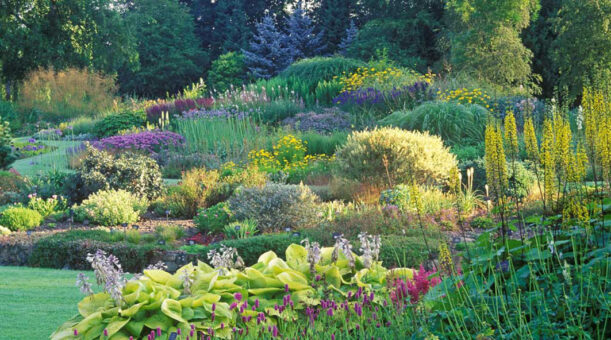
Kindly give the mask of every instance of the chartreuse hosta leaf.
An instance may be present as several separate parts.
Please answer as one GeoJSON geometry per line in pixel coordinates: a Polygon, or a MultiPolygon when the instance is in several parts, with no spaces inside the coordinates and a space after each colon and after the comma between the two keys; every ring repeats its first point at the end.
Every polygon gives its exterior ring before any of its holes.
{"type": "Polygon", "coordinates": [[[263,325],[273,325],[282,320],[292,320],[300,315],[299,310],[307,306],[320,304],[322,292],[345,296],[350,292],[354,293],[360,287],[366,290],[375,289],[385,289],[387,277],[413,277],[413,270],[405,268],[389,271],[376,262],[369,268],[364,268],[363,263],[356,254],[353,268],[340,250],[337,260],[333,261],[333,248],[321,248],[321,261],[314,266],[314,272],[310,272],[307,249],[295,244],[286,248],[286,261],[270,251],[261,255],[257,264],[240,271],[233,269],[226,269],[221,272],[200,261],[197,265],[189,264],[181,268],[174,274],[159,270],[145,270],[144,275],[127,282],[122,291],[123,298],[119,306],[107,293],[99,293],[84,298],[78,305],[79,314],[65,323],[52,335],[51,339],[100,339],[106,330],[109,339],[145,338],[151,331],[162,330],[163,335],[156,339],[167,339],[169,332],[179,329],[187,335],[192,328],[207,335],[209,330],[213,330],[216,337],[231,338],[233,327],[256,326],[256,319],[259,313],[267,315],[263,325]],[[293,303],[293,308],[276,308],[288,302],[293,303]],[[190,286],[185,289],[185,274],[189,275],[190,286]],[[241,294],[240,301],[236,300],[235,293],[241,294]],[[246,301],[249,308],[241,308],[246,301]],[[284,297],[290,294],[290,301],[284,297]],[[75,329],[78,335],[74,336],[75,329]]]}

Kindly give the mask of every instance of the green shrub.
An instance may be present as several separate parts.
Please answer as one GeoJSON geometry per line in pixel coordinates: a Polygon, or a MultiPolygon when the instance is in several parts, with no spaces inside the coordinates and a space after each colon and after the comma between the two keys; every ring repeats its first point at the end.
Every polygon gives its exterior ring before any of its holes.
{"type": "Polygon", "coordinates": [[[414,236],[391,235],[382,237],[382,243],[379,258],[382,262],[384,266],[388,268],[399,267],[417,268],[421,264],[425,263],[429,258],[429,250],[434,257],[438,252],[440,241],[438,238],[427,238],[428,248],[422,236],[414,236]]]}
{"type": "Polygon", "coordinates": [[[354,132],[349,136],[347,141],[336,153],[340,173],[347,178],[373,182],[390,184],[409,183],[412,179],[421,184],[430,183],[444,184],[447,180],[450,170],[458,165],[455,158],[443,144],[442,140],[436,136],[432,136],[427,133],[405,131],[397,128],[377,128],[371,131],[354,132]]]}
{"type": "Polygon", "coordinates": [[[119,131],[128,130],[134,127],[142,127],[145,123],[145,116],[143,112],[137,112],[127,111],[122,113],[112,114],[107,116],[95,123],[94,130],[96,135],[101,138],[116,135],[119,131]]]}
{"type": "Polygon", "coordinates": [[[208,171],[205,169],[192,169],[182,174],[183,175],[179,185],[169,189],[165,196],[154,203],[154,211],[161,216],[177,216],[191,218],[196,215],[198,209],[208,207],[210,204],[208,200],[214,189],[219,185],[220,179],[218,171],[214,170],[208,171]]]}
{"type": "Polygon", "coordinates": [[[316,223],[317,215],[317,205],[318,197],[310,191],[309,187],[302,185],[290,185],[269,183],[263,187],[245,188],[241,188],[230,198],[229,203],[232,211],[236,220],[255,219],[261,232],[266,232],[283,230],[287,227],[309,227],[316,223]]]}
{"type": "Polygon", "coordinates": [[[229,52],[219,56],[212,64],[208,74],[208,82],[214,90],[222,93],[231,88],[232,87],[238,87],[242,85],[247,72],[244,62],[244,58],[242,54],[238,52],[229,52]]]}
{"type": "Polygon", "coordinates": [[[436,101],[422,104],[411,111],[398,111],[380,121],[382,124],[394,126],[408,130],[426,131],[433,135],[439,135],[447,144],[471,144],[483,141],[485,126],[488,114],[486,109],[478,105],[463,105],[452,102],[446,102],[436,101]]]}
{"type": "Polygon", "coordinates": [[[299,138],[306,144],[307,151],[306,153],[310,155],[318,155],[322,154],[330,156],[334,154],[338,148],[342,146],[346,141],[349,134],[346,132],[334,132],[329,135],[324,135],[314,132],[306,132],[299,134],[299,138]]]}
{"type": "Polygon", "coordinates": [[[301,241],[301,237],[297,237],[287,234],[267,234],[248,238],[229,240],[225,240],[221,242],[207,246],[196,245],[190,246],[183,246],[182,249],[191,254],[198,254],[200,258],[206,258],[209,251],[213,249],[218,250],[223,245],[237,249],[238,253],[242,258],[247,266],[257,263],[259,256],[268,251],[272,251],[278,254],[284,254],[289,245],[301,241]]]}
{"type": "Polygon", "coordinates": [[[181,238],[184,237],[185,233],[184,228],[180,226],[168,225],[164,225],[156,227],[155,231],[158,238],[165,241],[167,243],[172,243],[181,238]]]}
{"type": "Polygon", "coordinates": [[[97,132],[97,128],[100,127],[99,122],[103,119],[83,116],[72,119],[68,123],[61,124],[66,126],[66,129],[70,130],[69,132],[75,135],[88,134],[96,136],[99,136],[97,132]]]}
{"type": "Polygon", "coordinates": [[[272,101],[265,105],[260,108],[261,112],[260,115],[262,122],[272,124],[279,122],[287,118],[295,115],[303,110],[303,107],[298,103],[292,100],[288,99],[278,99],[272,101]]]}
{"type": "Polygon", "coordinates": [[[67,201],[62,197],[55,196],[45,199],[36,196],[35,194],[29,196],[29,201],[27,207],[38,212],[45,218],[53,214],[60,213],[67,209],[67,201]]]}
{"type": "Polygon", "coordinates": [[[398,210],[405,211],[409,208],[409,189],[406,185],[400,184],[393,188],[382,191],[380,197],[380,204],[385,205],[392,205],[397,206],[398,210]]]}
{"type": "Polygon", "coordinates": [[[340,56],[335,56],[333,57],[316,57],[300,60],[292,64],[279,74],[279,77],[286,78],[298,78],[309,84],[310,90],[314,90],[320,81],[331,81],[336,76],[340,75],[344,72],[349,73],[360,67],[364,67],[366,63],[360,60],[356,59],[345,58],[340,56]]]}
{"type": "Polygon", "coordinates": [[[91,270],[91,264],[86,260],[88,254],[93,254],[99,249],[117,257],[122,265],[123,270],[134,273],[140,272],[147,266],[161,260],[161,253],[166,247],[153,244],[136,245],[125,242],[116,242],[111,239],[113,235],[123,235],[118,232],[113,234],[99,230],[86,231],[58,233],[41,239],[35,242],[32,252],[28,260],[29,266],[52,268],[68,268],[76,270],[91,270]]]}
{"type": "Polygon", "coordinates": [[[130,153],[123,153],[117,156],[102,150],[98,150],[90,146],[88,146],[80,167],[77,171],[82,182],[84,194],[87,195],[101,190],[116,189],[121,189],[126,190],[136,195],[148,198],[153,199],[160,195],[162,187],[162,179],[159,167],[155,161],[149,157],[142,155],[130,153]]]}
{"type": "Polygon", "coordinates": [[[451,147],[451,151],[456,157],[459,163],[459,167],[462,162],[466,162],[475,160],[479,158],[483,158],[485,155],[485,143],[481,142],[474,145],[460,145],[458,144],[451,147]]]}
{"type": "Polygon", "coordinates": [[[0,225],[4,226],[8,228],[13,231],[26,230],[32,229],[38,227],[43,222],[43,218],[41,214],[34,210],[18,206],[14,206],[7,209],[3,211],[0,217],[0,225]]]}
{"type": "Polygon", "coordinates": [[[103,190],[93,194],[83,201],[81,205],[74,207],[75,220],[83,221],[87,219],[96,225],[113,226],[125,223],[132,223],[137,222],[148,207],[146,199],[137,196],[124,190],[103,190]]]}
{"type": "Polygon", "coordinates": [[[28,190],[28,184],[26,180],[22,177],[10,172],[6,171],[0,171],[0,205],[20,202],[26,196],[21,194],[24,193],[28,190]]]}
{"type": "Polygon", "coordinates": [[[511,162],[507,164],[508,176],[508,184],[507,195],[514,197],[521,200],[529,195],[536,181],[536,174],[532,171],[525,167],[524,163],[520,162],[515,162],[515,174],[514,171],[514,166],[511,162]]]}
{"type": "Polygon", "coordinates": [[[222,231],[224,227],[232,221],[231,211],[227,202],[222,202],[205,209],[201,209],[195,217],[194,222],[200,231],[204,233],[217,233],[222,231]]]}
{"type": "Polygon", "coordinates": [[[3,122],[0,116],[0,170],[4,169],[13,162],[16,158],[12,150],[11,145],[11,131],[8,122],[3,122]]]}
{"type": "Polygon", "coordinates": [[[134,229],[130,229],[125,232],[125,238],[127,242],[134,244],[139,244],[141,239],[141,234],[138,230],[134,229]]]}

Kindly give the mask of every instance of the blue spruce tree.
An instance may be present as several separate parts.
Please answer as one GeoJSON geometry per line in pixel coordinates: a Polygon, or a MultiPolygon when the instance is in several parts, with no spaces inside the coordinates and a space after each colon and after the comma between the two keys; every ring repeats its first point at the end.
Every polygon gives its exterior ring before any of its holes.
{"type": "Polygon", "coordinates": [[[343,56],[344,55],[346,54],[347,50],[357,38],[358,30],[353,20],[351,20],[350,25],[348,29],[346,29],[346,35],[341,41],[339,45],[340,52],[343,56]]]}
{"type": "Polygon", "coordinates": [[[323,31],[316,34],[314,32],[314,27],[312,21],[302,8],[301,2],[300,1],[296,8],[288,18],[287,23],[287,44],[291,50],[292,54],[293,60],[297,60],[323,54],[326,49],[326,45],[323,41],[323,31]]]}
{"type": "Polygon", "coordinates": [[[292,63],[292,54],[287,45],[287,39],[285,34],[278,30],[273,18],[268,15],[264,17],[262,22],[256,24],[256,32],[250,44],[249,50],[243,50],[245,64],[253,75],[258,78],[268,79],[276,75],[287,67],[292,63]]]}

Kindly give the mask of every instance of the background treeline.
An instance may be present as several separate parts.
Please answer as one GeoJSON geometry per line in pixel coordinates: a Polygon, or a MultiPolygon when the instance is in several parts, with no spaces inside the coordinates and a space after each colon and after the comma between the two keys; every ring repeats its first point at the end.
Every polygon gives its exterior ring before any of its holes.
{"type": "Polygon", "coordinates": [[[534,94],[550,97],[559,92],[572,100],[578,97],[584,85],[608,86],[611,78],[611,35],[609,31],[611,0],[506,0],[493,2],[480,0],[314,0],[304,2],[293,0],[39,0],[0,0],[0,62],[4,98],[14,98],[28,73],[39,68],[84,67],[117,77],[120,94],[144,97],[157,97],[178,92],[184,86],[201,78],[219,82],[224,78],[222,71],[232,67],[244,70],[237,79],[243,82],[253,79],[253,73],[240,64],[243,50],[251,51],[251,43],[265,17],[271,18],[277,30],[289,36],[305,27],[291,25],[288,17],[299,7],[312,26],[312,32],[320,42],[316,55],[344,54],[349,57],[366,60],[383,56],[397,64],[424,72],[428,70],[441,75],[466,76],[503,88],[524,87],[534,94]]]}

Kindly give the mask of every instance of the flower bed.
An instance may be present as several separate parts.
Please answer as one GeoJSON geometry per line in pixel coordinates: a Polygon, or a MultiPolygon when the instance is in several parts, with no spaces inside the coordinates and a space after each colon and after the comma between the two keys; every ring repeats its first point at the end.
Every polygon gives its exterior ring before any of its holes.
{"type": "Polygon", "coordinates": [[[168,131],[146,131],[138,133],[108,137],[93,143],[93,146],[99,149],[116,150],[122,151],[129,150],[145,151],[151,154],[155,154],[163,150],[170,148],[180,148],[184,146],[184,137],[176,133],[168,131]]]}

